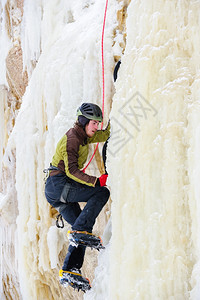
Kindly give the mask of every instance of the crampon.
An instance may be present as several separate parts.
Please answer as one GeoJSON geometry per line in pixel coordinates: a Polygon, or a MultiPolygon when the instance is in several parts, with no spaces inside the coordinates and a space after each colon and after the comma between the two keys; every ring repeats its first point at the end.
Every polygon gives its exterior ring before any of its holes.
{"type": "Polygon", "coordinates": [[[60,270],[59,272],[60,280],[60,284],[64,286],[65,287],[69,286],[75,289],[80,290],[84,292],[85,292],[91,289],[91,285],[89,279],[82,276],[79,272],[69,271],[60,270]]]}
{"type": "Polygon", "coordinates": [[[105,248],[100,237],[86,231],[70,231],[69,229],[68,234],[68,238],[70,242],[70,244],[76,246],[80,245],[96,249],[99,251],[101,249],[105,249],[105,248]]]}

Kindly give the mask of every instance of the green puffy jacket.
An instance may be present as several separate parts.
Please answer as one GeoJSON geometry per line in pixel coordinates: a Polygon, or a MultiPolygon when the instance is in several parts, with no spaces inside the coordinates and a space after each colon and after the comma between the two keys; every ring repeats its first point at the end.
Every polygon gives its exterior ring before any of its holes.
{"type": "Polygon", "coordinates": [[[52,160],[52,165],[58,167],[60,171],[52,171],[50,176],[63,172],[65,172],[68,177],[80,183],[85,184],[89,186],[95,186],[96,181],[97,177],[86,174],[81,171],[82,167],[83,168],[88,156],[89,146],[90,143],[105,142],[110,135],[110,122],[105,130],[100,130],[96,131],[93,137],[89,138],[83,128],[76,124],[73,128],[72,128],[62,137],[58,143],[56,148],[56,152],[52,160]]]}

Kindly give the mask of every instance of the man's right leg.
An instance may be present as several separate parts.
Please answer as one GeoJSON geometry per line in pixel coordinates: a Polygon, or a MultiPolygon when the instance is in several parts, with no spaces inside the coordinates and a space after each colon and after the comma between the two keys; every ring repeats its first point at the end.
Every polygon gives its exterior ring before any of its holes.
{"type": "Polygon", "coordinates": [[[110,194],[109,190],[105,187],[90,187],[84,186],[80,188],[73,188],[73,190],[70,190],[68,197],[68,201],[73,204],[77,203],[78,202],[87,202],[84,208],[77,218],[72,227],[73,230],[81,231],[85,231],[92,232],[93,228],[94,225],[97,217],[107,202],[109,198],[110,194]]]}
{"type": "Polygon", "coordinates": [[[104,248],[102,242],[101,238],[97,236],[85,233],[84,231],[91,233],[97,217],[108,200],[110,194],[109,190],[105,187],[94,187],[80,186],[76,186],[70,190],[67,200],[72,203],[83,202],[87,202],[84,208],[77,218],[72,227],[72,231],[70,232],[69,239],[72,242],[78,245],[84,245],[87,247],[95,248],[99,250],[104,248]]]}

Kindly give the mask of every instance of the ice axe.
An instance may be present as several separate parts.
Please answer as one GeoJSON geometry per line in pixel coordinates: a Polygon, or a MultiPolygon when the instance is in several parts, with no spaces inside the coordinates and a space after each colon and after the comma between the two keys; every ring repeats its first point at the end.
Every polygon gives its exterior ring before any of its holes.
{"type": "Polygon", "coordinates": [[[105,174],[109,174],[107,172],[106,166],[107,152],[107,148],[109,137],[104,144],[102,151],[102,156],[104,165],[105,173],[105,174]]]}

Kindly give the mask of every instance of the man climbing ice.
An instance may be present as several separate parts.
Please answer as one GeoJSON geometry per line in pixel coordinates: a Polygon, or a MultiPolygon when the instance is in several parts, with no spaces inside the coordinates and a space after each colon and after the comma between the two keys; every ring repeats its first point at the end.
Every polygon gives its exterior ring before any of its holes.
{"type": "Polygon", "coordinates": [[[63,218],[72,226],[72,230],[68,232],[68,236],[70,243],[60,275],[60,284],[68,284],[74,288],[81,289],[86,292],[91,287],[88,279],[81,276],[81,268],[83,264],[86,246],[100,250],[103,246],[100,237],[93,235],[92,231],[97,217],[108,200],[110,193],[106,185],[108,175],[103,173],[99,178],[86,174],[82,169],[87,159],[89,146],[89,143],[104,142],[109,138],[110,132],[110,124],[103,130],[98,130],[99,123],[102,122],[102,112],[98,105],[90,103],[84,103],[77,109],[77,120],[73,128],[69,129],[57,144],[56,151],[51,163],[50,172],[45,185],[45,194],[48,202],[59,211],[63,218]],[[78,202],[87,202],[82,211],[78,202]]]}

